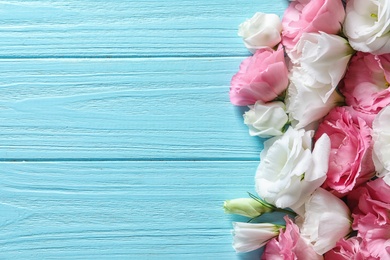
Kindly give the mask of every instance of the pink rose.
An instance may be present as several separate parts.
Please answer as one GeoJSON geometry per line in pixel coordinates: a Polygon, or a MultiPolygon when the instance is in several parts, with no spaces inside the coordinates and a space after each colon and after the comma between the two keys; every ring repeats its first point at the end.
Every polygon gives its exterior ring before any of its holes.
{"type": "Polygon", "coordinates": [[[286,228],[279,233],[278,239],[274,238],[267,243],[265,250],[262,256],[263,260],[267,259],[278,260],[292,260],[296,259],[303,260],[309,260],[322,259],[322,256],[316,253],[311,245],[305,242],[305,241],[300,235],[298,226],[292,222],[292,220],[286,216],[285,218],[286,224],[286,228]]]}
{"type": "Polygon", "coordinates": [[[346,104],[353,107],[358,111],[362,111],[362,113],[376,115],[384,107],[390,105],[390,91],[389,87],[390,77],[390,54],[378,55],[373,55],[369,53],[358,52],[351,60],[344,79],[344,83],[339,89],[346,98],[346,104]]]}
{"type": "Polygon", "coordinates": [[[336,34],[340,31],[342,22],[343,22],[345,15],[345,11],[341,0],[313,0],[309,1],[295,1],[290,3],[283,16],[282,23],[283,30],[282,33],[282,43],[286,48],[287,50],[291,50],[299,40],[303,33],[322,32],[330,34],[336,34]]]}
{"type": "Polygon", "coordinates": [[[324,256],[324,260],[381,260],[377,257],[371,256],[361,238],[356,237],[352,237],[347,240],[341,239],[332,250],[328,251],[324,256]]]}
{"type": "Polygon", "coordinates": [[[273,100],[279,96],[288,86],[288,72],[284,56],[284,51],[280,47],[276,52],[270,48],[261,48],[253,56],[249,57],[242,62],[238,73],[233,76],[231,81],[230,96],[231,102],[235,105],[242,106],[255,104],[259,100],[265,103],[273,100]]]}
{"type": "Polygon", "coordinates": [[[380,257],[380,259],[390,259],[390,196],[389,198],[390,188],[381,178],[376,179],[376,180],[369,182],[353,191],[348,196],[348,203],[353,212],[353,229],[358,231],[358,236],[366,243],[366,247],[372,256],[376,257],[380,257]]]}
{"type": "Polygon", "coordinates": [[[329,160],[329,166],[326,179],[323,186],[325,188],[332,191],[336,195],[343,196],[357,186],[365,182],[373,177],[375,169],[372,159],[372,140],[371,133],[372,129],[368,126],[364,120],[358,117],[354,120],[348,110],[343,107],[336,107],[326,116],[320,124],[314,138],[316,140],[326,133],[329,137],[331,142],[331,150],[329,160]]]}

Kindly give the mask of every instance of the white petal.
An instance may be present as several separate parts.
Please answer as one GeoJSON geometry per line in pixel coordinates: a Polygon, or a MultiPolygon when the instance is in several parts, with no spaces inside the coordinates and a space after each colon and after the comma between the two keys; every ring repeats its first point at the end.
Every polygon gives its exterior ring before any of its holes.
{"type": "Polygon", "coordinates": [[[260,223],[256,224],[248,223],[234,222],[233,225],[234,228],[233,233],[233,240],[234,238],[233,245],[234,249],[238,252],[247,252],[255,250],[263,246],[271,239],[279,235],[279,226],[273,224],[265,223],[260,223]]]}

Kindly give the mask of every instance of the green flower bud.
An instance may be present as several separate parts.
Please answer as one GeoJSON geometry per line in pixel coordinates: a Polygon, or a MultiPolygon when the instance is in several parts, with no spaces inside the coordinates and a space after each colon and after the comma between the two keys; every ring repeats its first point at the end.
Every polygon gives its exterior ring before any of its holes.
{"type": "Polygon", "coordinates": [[[242,215],[250,218],[254,218],[259,216],[263,214],[263,213],[275,211],[274,210],[273,208],[261,203],[258,201],[252,198],[237,198],[239,199],[228,200],[224,202],[224,207],[225,213],[242,215]]]}

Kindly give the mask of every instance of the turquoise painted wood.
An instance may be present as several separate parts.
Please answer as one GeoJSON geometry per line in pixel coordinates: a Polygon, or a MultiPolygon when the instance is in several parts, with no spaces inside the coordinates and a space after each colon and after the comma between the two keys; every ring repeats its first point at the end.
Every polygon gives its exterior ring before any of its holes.
{"type": "Polygon", "coordinates": [[[1,202],[0,224],[2,231],[0,235],[1,259],[97,259],[130,259],[166,259],[170,258],[181,259],[234,259],[235,255],[230,246],[230,218],[225,216],[221,208],[221,202],[226,198],[245,195],[243,191],[252,190],[251,177],[257,162],[232,162],[228,161],[208,162],[170,161],[146,162],[83,162],[12,162],[2,163],[1,202]]]}
{"type": "Polygon", "coordinates": [[[233,218],[223,213],[222,202],[227,199],[246,196],[246,191],[253,192],[253,178],[258,162],[263,140],[249,136],[241,115],[245,110],[231,106],[228,98],[229,80],[238,68],[240,61],[249,55],[236,35],[238,24],[258,11],[282,14],[288,2],[283,0],[210,1],[100,0],[9,0],[0,3],[0,259],[250,259],[259,254],[237,255],[232,248],[230,231],[233,218]]]}

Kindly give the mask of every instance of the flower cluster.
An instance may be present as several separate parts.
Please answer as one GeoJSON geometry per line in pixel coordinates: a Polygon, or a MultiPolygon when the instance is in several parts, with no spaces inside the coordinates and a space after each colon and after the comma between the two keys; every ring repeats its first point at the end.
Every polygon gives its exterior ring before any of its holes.
{"type": "Polygon", "coordinates": [[[244,122],[249,128],[250,135],[266,138],[255,177],[255,188],[258,196],[254,196],[226,201],[224,207],[227,213],[243,215],[249,218],[248,223],[234,222],[233,246],[237,252],[248,252],[264,246],[263,259],[390,259],[390,146],[390,0],[291,0],[282,19],[273,14],[258,13],[240,25],[238,34],[242,37],[245,45],[252,54],[241,63],[239,70],[233,77],[229,94],[231,102],[238,106],[248,106],[249,110],[244,114],[244,122]],[[276,211],[285,212],[284,225],[260,222],[258,216],[276,211]]]}

